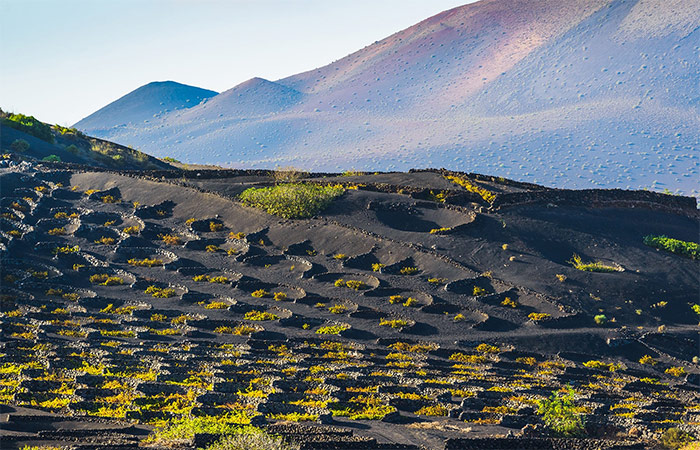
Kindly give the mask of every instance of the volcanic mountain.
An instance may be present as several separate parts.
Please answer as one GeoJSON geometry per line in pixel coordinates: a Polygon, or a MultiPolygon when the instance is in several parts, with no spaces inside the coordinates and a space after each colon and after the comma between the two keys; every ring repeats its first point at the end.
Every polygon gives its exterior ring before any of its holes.
{"type": "Polygon", "coordinates": [[[208,98],[215,96],[217,92],[169,81],[151,82],[135,90],[102,108],[93,114],[79,122],[81,129],[100,130],[104,133],[115,126],[140,125],[170,112],[193,107],[208,98]],[[117,118],[121,122],[117,124],[112,121],[117,118]]]}
{"type": "Polygon", "coordinates": [[[700,147],[700,62],[697,57],[700,39],[700,11],[693,0],[563,0],[484,0],[440,13],[324,67],[272,82],[255,78],[221,94],[177,108],[161,98],[151,84],[141,88],[77,123],[77,127],[91,134],[143,149],[159,156],[172,156],[187,162],[214,163],[236,167],[294,165],[318,170],[359,169],[386,170],[433,166],[482,172],[563,187],[618,187],[667,189],[698,195],[697,180],[700,162],[693,150],[700,147]],[[150,87],[149,107],[132,96],[150,87]]]}

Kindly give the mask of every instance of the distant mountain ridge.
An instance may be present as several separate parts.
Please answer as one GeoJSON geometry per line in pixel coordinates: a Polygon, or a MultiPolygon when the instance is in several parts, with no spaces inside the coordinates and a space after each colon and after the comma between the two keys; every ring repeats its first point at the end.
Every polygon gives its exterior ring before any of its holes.
{"type": "Polygon", "coordinates": [[[217,92],[171,81],[150,82],[120,98],[80,121],[74,125],[78,128],[84,130],[107,130],[115,126],[128,125],[128,124],[139,125],[167,113],[196,106],[204,100],[217,95],[217,92]],[[115,118],[119,118],[120,124],[112,123],[115,118]]]}
{"type": "Polygon", "coordinates": [[[136,120],[109,105],[75,125],[87,132],[149,151],[159,156],[173,156],[184,161],[246,167],[271,167],[290,164],[316,170],[395,170],[429,166],[492,173],[521,180],[571,188],[604,187],[669,189],[699,196],[700,161],[696,152],[700,145],[700,10],[693,0],[486,0],[445,11],[321,68],[274,81],[255,78],[195,105],[164,111],[136,120]],[[99,127],[91,126],[99,114],[99,127]]]}

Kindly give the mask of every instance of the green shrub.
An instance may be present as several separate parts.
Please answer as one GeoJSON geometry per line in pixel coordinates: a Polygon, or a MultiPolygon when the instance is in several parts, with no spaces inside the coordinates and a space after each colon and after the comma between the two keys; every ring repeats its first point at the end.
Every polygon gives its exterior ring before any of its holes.
{"type": "Polygon", "coordinates": [[[621,271],[621,268],[617,266],[607,265],[601,262],[583,262],[581,257],[575,253],[572,258],[569,262],[575,269],[582,271],[593,272],[598,272],[607,273],[621,271]]]}
{"type": "Polygon", "coordinates": [[[8,114],[2,121],[2,125],[10,127],[26,133],[50,143],[54,143],[54,138],[50,126],[38,120],[32,116],[28,116],[21,114],[8,114]]]}
{"type": "Polygon", "coordinates": [[[574,399],[573,390],[569,389],[566,393],[556,392],[548,399],[543,399],[538,402],[538,414],[543,416],[542,418],[546,426],[548,427],[558,435],[568,437],[581,436],[585,434],[582,417],[576,413],[576,409],[574,405],[574,399]]]}
{"type": "Polygon", "coordinates": [[[207,446],[205,450],[298,450],[299,445],[286,443],[282,437],[268,434],[260,430],[253,430],[250,426],[248,430],[231,435],[225,437],[211,445],[207,446]]]}
{"type": "Polygon", "coordinates": [[[262,209],[268,213],[290,219],[310,218],[328,206],[332,200],[343,194],[344,190],[341,186],[323,186],[311,184],[291,183],[265,188],[249,188],[239,195],[240,200],[246,205],[262,209]]]}
{"type": "Polygon", "coordinates": [[[660,249],[679,255],[688,257],[692,259],[698,259],[700,256],[700,247],[698,243],[684,241],[663,236],[657,236],[649,235],[642,238],[645,245],[660,249]]]}
{"type": "Polygon", "coordinates": [[[51,162],[60,162],[62,161],[60,157],[58,155],[52,154],[48,156],[47,156],[42,159],[42,161],[51,162]]]}
{"type": "Polygon", "coordinates": [[[606,315],[602,314],[598,315],[597,314],[594,318],[595,323],[599,325],[603,325],[606,324],[608,319],[607,319],[606,315]]]}
{"type": "Polygon", "coordinates": [[[245,411],[239,411],[216,417],[210,416],[206,416],[176,419],[171,420],[147,438],[146,442],[171,445],[184,443],[192,440],[195,434],[203,434],[201,433],[213,434],[256,433],[259,429],[248,426],[241,426],[250,424],[250,418],[245,411]]]}
{"type": "Polygon", "coordinates": [[[693,436],[677,428],[669,428],[662,434],[661,439],[661,443],[665,448],[674,450],[676,449],[680,449],[686,445],[694,441],[693,436]]]}
{"type": "Polygon", "coordinates": [[[12,150],[18,153],[23,153],[27,151],[29,149],[30,145],[26,140],[22,139],[16,139],[11,143],[10,148],[12,150]]]}

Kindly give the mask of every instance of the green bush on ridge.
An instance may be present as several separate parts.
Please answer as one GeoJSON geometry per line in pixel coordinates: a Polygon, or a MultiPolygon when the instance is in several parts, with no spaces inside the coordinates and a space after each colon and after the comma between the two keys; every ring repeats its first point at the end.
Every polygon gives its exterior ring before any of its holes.
{"type": "Polygon", "coordinates": [[[26,133],[50,143],[54,143],[54,137],[52,132],[50,126],[38,120],[32,116],[27,116],[23,114],[7,114],[2,121],[2,125],[10,127],[26,133]]]}
{"type": "Polygon", "coordinates": [[[667,237],[663,235],[659,236],[649,235],[643,238],[643,243],[648,246],[667,251],[679,255],[688,257],[692,259],[698,259],[700,256],[700,245],[697,243],[684,241],[667,237]]]}
{"type": "Polygon", "coordinates": [[[344,188],[340,186],[328,186],[300,183],[291,183],[263,188],[248,188],[240,194],[239,198],[246,205],[262,209],[268,213],[289,219],[310,218],[328,206],[332,200],[344,193],[344,188]]]}

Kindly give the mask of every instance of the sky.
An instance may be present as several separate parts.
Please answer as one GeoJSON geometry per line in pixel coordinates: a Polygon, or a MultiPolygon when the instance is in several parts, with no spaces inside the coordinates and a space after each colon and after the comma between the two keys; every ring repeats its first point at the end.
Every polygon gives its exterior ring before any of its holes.
{"type": "Polygon", "coordinates": [[[45,122],[70,125],[133,90],[152,81],[171,80],[221,92],[255,76],[274,80],[325,65],[442,11],[471,2],[466,0],[57,0],[0,0],[0,106],[3,110],[32,115],[45,122]]]}

